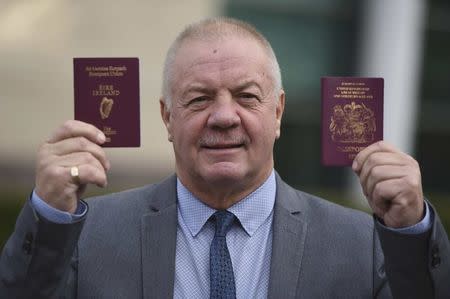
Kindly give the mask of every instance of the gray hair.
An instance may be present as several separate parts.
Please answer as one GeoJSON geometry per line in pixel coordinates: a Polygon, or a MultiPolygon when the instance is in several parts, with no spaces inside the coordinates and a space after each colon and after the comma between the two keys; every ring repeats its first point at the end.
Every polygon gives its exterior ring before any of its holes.
{"type": "Polygon", "coordinates": [[[162,95],[168,108],[170,108],[172,100],[171,89],[171,85],[173,78],[173,64],[177,53],[184,41],[191,39],[203,40],[214,39],[219,39],[225,36],[234,35],[252,38],[260,44],[266,52],[270,60],[272,77],[274,81],[274,87],[277,94],[282,87],[281,71],[275,54],[270,44],[264,36],[251,25],[245,22],[231,18],[221,17],[216,17],[203,20],[189,25],[179,34],[170,47],[166,55],[164,66],[163,75],[162,95]]]}

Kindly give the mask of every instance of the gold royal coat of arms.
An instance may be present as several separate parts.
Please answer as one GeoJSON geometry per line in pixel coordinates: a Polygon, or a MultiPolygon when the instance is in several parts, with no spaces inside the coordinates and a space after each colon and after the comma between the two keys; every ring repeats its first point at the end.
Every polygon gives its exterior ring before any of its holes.
{"type": "Polygon", "coordinates": [[[374,141],[374,133],[376,132],[376,128],[374,112],[363,104],[355,104],[355,102],[351,102],[351,104],[341,105],[337,105],[333,107],[333,113],[331,117],[331,122],[329,126],[331,137],[334,142],[347,143],[368,143],[374,141]]]}

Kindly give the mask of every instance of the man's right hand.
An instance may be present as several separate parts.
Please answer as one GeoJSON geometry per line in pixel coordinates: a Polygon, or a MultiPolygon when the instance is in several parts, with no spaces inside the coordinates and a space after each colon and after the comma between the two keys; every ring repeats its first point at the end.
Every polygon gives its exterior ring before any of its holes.
{"type": "Polygon", "coordinates": [[[36,182],[35,191],[38,196],[54,208],[72,213],[76,211],[79,199],[84,191],[87,184],[91,183],[101,187],[105,187],[107,183],[106,171],[110,169],[110,163],[106,157],[104,150],[99,146],[105,142],[105,136],[101,131],[92,125],[79,121],[73,120],[69,120],[56,130],[47,141],[40,148],[37,155],[36,174],[36,182]],[[78,168],[79,172],[78,180],[71,176],[71,168],[75,166],[78,168]]]}

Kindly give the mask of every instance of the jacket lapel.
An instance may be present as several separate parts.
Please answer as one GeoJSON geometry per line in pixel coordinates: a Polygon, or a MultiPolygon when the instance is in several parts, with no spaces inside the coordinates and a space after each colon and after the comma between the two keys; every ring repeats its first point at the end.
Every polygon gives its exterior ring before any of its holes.
{"type": "MultiPolygon", "coordinates": [[[[141,227],[141,238],[143,298],[173,298],[176,246],[177,224],[177,213],[176,176],[172,176],[157,186],[149,197],[149,212],[142,216],[141,227]]],[[[306,219],[302,213],[302,199],[297,195],[296,191],[283,182],[277,173],[276,177],[277,185],[277,192],[274,210],[272,252],[269,285],[269,293],[268,298],[295,298],[297,288],[307,229],[306,219]]]]}
{"type": "Polygon", "coordinates": [[[149,205],[149,213],[142,216],[141,227],[141,241],[143,294],[143,298],[173,298],[176,241],[177,229],[176,180],[176,176],[171,176],[170,178],[158,185],[150,196],[149,205]]]}
{"type": "Polygon", "coordinates": [[[270,273],[268,298],[295,298],[299,280],[299,276],[305,242],[307,231],[307,225],[305,217],[302,212],[302,208],[303,202],[294,189],[285,184],[277,174],[277,194],[274,208],[273,231],[272,252],[270,273]]]}

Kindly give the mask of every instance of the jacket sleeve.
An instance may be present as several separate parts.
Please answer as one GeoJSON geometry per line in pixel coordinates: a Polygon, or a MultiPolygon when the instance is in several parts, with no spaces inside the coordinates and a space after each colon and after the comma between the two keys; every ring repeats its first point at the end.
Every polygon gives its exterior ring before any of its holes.
{"type": "Polygon", "coordinates": [[[0,298],[76,298],[77,261],[76,252],[77,242],[84,223],[85,217],[72,224],[55,224],[38,215],[28,200],[17,219],[15,229],[3,249],[0,259],[0,298]]]}
{"type": "Polygon", "coordinates": [[[448,281],[450,277],[450,244],[446,233],[434,208],[430,205],[433,210],[434,217],[431,230],[421,234],[414,235],[408,235],[389,230],[383,227],[375,220],[376,229],[380,240],[381,246],[384,256],[384,268],[388,280],[388,284],[394,298],[450,298],[450,285],[448,281]]]}

